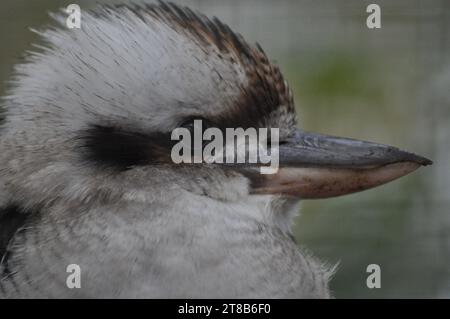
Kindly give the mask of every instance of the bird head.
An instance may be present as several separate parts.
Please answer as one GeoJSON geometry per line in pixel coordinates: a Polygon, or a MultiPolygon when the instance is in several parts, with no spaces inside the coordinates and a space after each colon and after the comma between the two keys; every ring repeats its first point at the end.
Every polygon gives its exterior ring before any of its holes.
{"type": "Polygon", "coordinates": [[[427,159],[390,146],[305,132],[297,128],[295,108],[292,92],[277,66],[270,61],[259,45],[251,45],[222,22],[173,4],[160,3],[140,6],[106,6],[94,12],[83,12],[81,29],[67,29],[64,16],[57,16],[62,25],[39,32],[47,44],[31,54],[26,63],[17,66],[11,94],[5,98],[7,120],[3,123],[2,146],[6,151],[1,155],[4,165],[3,174],[13,197],[21,199],[29,205],[48,205],[58,200],[69,201],[137,200],[152,201],[168,193],[186,192],[222,201],[237,201],[243,198],[258,197],[291,199],[332,197],[366,189],[391,181],[431,162],[427,159]],[[260,165],[228,165],[216,163],[174,163],[170,155],[174,144],[170,132],[179,127],[191,129],[194,120],[201,120],[204,126],[220,128],[279,128],[279,170],[273,174],[260,174],[260,165]]]}

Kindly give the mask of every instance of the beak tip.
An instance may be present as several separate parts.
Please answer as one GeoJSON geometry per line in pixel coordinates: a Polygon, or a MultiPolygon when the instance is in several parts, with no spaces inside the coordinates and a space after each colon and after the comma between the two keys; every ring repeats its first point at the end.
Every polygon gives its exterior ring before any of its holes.
{"type": "Polygon", "coordinates": [[[424,158],[424,161],[422,163],[423,166],[428,166],[433,164],[433,161],[427,158],[424,158]]]}
{"type": "Polygon", "coordinates": [[[422,163],[423,166],[428,166],[433,164],[433,161],[429,160],[425,161],[427,162],[422,163]]]}
{"type": "Polygon", "coordinates": [[[411,153],[411,157],[410,160],[416,163],[421,165],[422,166],[428,166],[433,164],[433,161],[425,157],[411,153]]]}

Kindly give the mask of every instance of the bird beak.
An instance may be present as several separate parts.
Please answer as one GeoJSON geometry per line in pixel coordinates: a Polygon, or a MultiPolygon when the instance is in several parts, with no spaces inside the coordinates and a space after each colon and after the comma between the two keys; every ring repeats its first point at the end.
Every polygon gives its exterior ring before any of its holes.
{"type": "Polygon", "coordinates": [[[315,133],[311,133],[298,130],[291,138],[279,146],[279,168],[276,174],[262,175],[253,180],[252,193],[257,194],[276,194],[301,198],[323,198],[339,196],[365,190],[392,181],[413,171],[419,167],[433,164],[429,159],[390,146],[352,139],[329,136],[315,133]]]}

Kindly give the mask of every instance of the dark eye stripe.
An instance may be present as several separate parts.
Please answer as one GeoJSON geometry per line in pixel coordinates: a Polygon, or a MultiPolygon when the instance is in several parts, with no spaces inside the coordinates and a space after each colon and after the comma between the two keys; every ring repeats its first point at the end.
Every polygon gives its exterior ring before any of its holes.
{"type": "Polygon", "coordinates": [[[170,159],[170,153],[173,142],[170,138],[170,133],[163,133],[159,132],[147,134],[110,126],[92,125],[87,129],[80,132],[81,148],[83,159],[92,164],[105,168],[110,168],[120,170],[126,170],[132,167],[137,166],[159,163],[167,163],[170,159]]]}
{"type": "Polygon", "coordinates": [[[9,274],[11,271],[8,266],[8,260],[11,256],[13,252],[8,249],[8,245],[14,238],[18,231],[24,227],[28,220],[31,215],[31,211],[26,211],[15,205],[9,205],[0,209],[0,259],[2,267],[2,272],[0,275],[1,276],[9,274]]]}

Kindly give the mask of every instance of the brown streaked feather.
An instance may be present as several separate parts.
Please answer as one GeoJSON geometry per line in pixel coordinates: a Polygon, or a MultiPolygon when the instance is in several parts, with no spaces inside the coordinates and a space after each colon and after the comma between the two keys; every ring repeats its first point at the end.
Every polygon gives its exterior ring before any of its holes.
{"type": "Polygon", "coordinates": [[[241,88],[241,95],[234,108],[219,118],[214,120],[230,127],[235,127],[237,122],[243,127],[257,127],[266,126],[268,119],[281,107],[285,108],[284,113],[290,113],[289,124],[295,126],[296,122],[293,95],[278,66],[270,62],[267,56],[259,44],[252,46],[246,42],[240,34],[234,32],[225,24],[215,17],[211,19],[201,13],[195,12],[190,8],[160,1],[156,4],[143,4],[105,6],[106,10],[116,8],[124,8],[132,12],[144,22],[150,17],[185,35],[206,49],[214,46],[217,50],[220,57],[228,60],[232,63],[239,63],[246,72],[249,82],[247,86],[241,88]]]}

